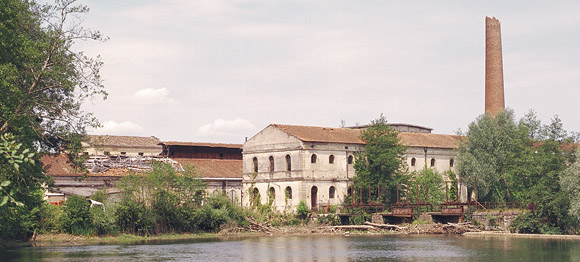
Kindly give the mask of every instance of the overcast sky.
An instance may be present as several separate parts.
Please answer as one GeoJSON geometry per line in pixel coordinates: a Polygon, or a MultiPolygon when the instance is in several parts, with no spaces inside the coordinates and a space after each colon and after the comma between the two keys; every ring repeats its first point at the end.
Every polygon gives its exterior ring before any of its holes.
{"type": "Polygon", "coordinates": [[[518,118],[533,108],[545,124],[557,113],[568,131],[580,131],[579,103],[580,63],[580,1],[311,1],[242,0],[238,1],[204,0],[167,0],[149,1],[87,0],[81,2],[92,8],[83,25],[100,31],[111,38],[106,42],[79,43],[78,47],[93,55],[100,54],[105,64],[101,74],[110,99],[87,102],[85,109],[94,113],[104,126],[92,134],[156,136],[163,140],[241,143],[271,123],[339,127],[342,119],[349,125],[366,124],[384,114],[391,123],[408,123],[434,128],[434,133],[453,134],[459,129],[464,130],[484,109],[485,16],[495,16],[501,20],[506,105],[514,110],[518,118]]]}

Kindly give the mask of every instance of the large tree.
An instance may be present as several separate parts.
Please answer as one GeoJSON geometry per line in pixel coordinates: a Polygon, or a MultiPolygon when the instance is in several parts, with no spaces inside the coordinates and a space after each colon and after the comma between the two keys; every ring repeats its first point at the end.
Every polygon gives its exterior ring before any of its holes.
{"type": "Polygon", "coordinates": [[[384,204],[391,204],[396,201],[397,185],[408,181],[408,176],[405,171],[404,159],[406,148],[399,143],[398,132],[389,126],[385,117],[382,115],[377,119],[372,121],[370,126],[361,132],[361,139],[366,142],[365,150],[356,154],[356,159],[354,166],[356,173],[354,180],[354,186],[357,193],[357,197],[360,196],[359,188],[363,189],[362,195],[365,202],[368,201],[368,188],[371,187],[371,200],[376,201],[379,196],[384,204]],[[381,190],[381,194],[377,197],[377,185],[380,185],[381,190]]]}
{"type": "Polygon", "coordinates": [[[96,119],[81,110],[81,105],[84,100],[99,95],[106,96],[99,74],[99,70],[102,64],[98,59],[93,59],[74,49],[74,42],[80,40],[102,40],[100,33],[81,28],[79,15],[89,11],[85,6],[76,6],[74,0],[57,0],[54,5],[42,5],[26,0],[0,0],[0,95],[0,131],[2,135],[10,133],[13,141],[21,147],[19,152],[41,152],[32,156],[32,161],[20,162],[18,166],[1,164],[0,169],[0,179],[6,186],[2,189],[9,191],[14,200],[0,208],[0,218],[3,222],[0,228],[0,239],[13,238],[26,239],[34,228],[34,220],[41,201],[41,185],[48,180],[43,172],[40,160],[41,154],[65,151],[73,153],[79,150],[81,137],[85,132],[85,128],[98,125],[96,119]]]}
{"type": "Polygon", "coordinates": [[[477,196],[480,201],[509,201],[517,198],[517,192],[513,192],[514,176],[519,172],[522,165],[520,157],[526,150],[527,136],[526,130],[519,127],[514,118],[513,111],[508,109],[499,113],[494,117],[488,114],[481,115],[469,125],[465,140],[460,143],[457,168],[459,175],[467,184],[469,192],[473,192],[477,189],[477,196]]]}

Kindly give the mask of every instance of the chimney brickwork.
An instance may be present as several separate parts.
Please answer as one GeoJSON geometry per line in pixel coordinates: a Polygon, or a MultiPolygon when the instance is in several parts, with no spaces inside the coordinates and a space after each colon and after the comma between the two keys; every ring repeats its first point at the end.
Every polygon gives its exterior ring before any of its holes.
{"type": "Polygon", "coordinates": [[[502,53],[501,38],[500,21],[494,17],[492,18],[486,16],[486,49],[485,72],[485,112],[494,116],[505,109],[504,90],[502,53]]]}

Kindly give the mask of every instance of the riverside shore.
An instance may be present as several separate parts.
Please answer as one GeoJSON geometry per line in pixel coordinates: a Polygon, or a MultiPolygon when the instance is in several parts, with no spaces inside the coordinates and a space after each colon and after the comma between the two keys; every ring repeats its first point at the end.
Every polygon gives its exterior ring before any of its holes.
{"type": "Polygon", "coordinates": [[[216,233],[204,233],[170,234],[151,236],[142,236],[126,234],[122,234],[115,236],[81,236],[66,234],[40,234],[33,239],[27,242],[12,243],[8,246],[72,246],[114,244],[143,244],[154,241],[189,240],[212,238],[233,238],[278,236],[297,235],[411,235],[460,235],[473,238],[478,237],[503,237],[557,239],[580,240],[580,235],[559,235],[525,234],[510,233],[498,231],[462,232],[444,230],[446,225],[442,224],[430,223],[432,224],[411,224],[401,225],[399,229],[392,229],[378,228],[364,225],[358,226],[323,226],[315,225],[293,226],[284,226],[270,227],[266,230],[253,230],[238,228],[226,228],[216,233]]]}

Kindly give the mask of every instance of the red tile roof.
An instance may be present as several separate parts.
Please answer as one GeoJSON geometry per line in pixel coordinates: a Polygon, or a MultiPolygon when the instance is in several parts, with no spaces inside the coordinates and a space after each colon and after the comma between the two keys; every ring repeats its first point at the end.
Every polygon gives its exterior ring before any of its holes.
{"type": "MultiPolygon", "coordinates": [[[[282,125],[278,124],[272,124],[271,126],[275,127],[305,142],[318,142],[335,143],[358,144],[366,144],[360,137],[361,129],[323,127],[305,126],[282,125]]],[[[425,133],[420,133],[400,132],[399,137],[402,144],[406,146],[419,147],[448,148],[457,148],[461,136],[453,135],[449,135],[425,133]]]]}
{"type": "Polygon", "coordinates": [[[216,159],[200,159],[178,158],[173,158],[173,160],[177,161],[184,167],[188,165],[193,166],[198,174],[203,178],[237,178],[242,179],[243,173],[243,160],[216,159]]]}
{"type": "Polygon", "coordinates": [[[360,137],[360,130],[356,129],[344,128],[318,127],[312,126],[298,126],[288,125],[272,124],[271,126],[275,127],[297,138],[302,141],[307,142],[322,142],[335,143],[358,144],[364,144],[364,141],[360,137]]]}
{"type": "Polygon", "coordinates": [[[69,160],[67,155],[63,154],[57,155],[45,155],[41,157],[41,161],[46,171],[46,175],[53,176],[80,176],[84,174],[82,170],[75,168],[69,160]]]}

